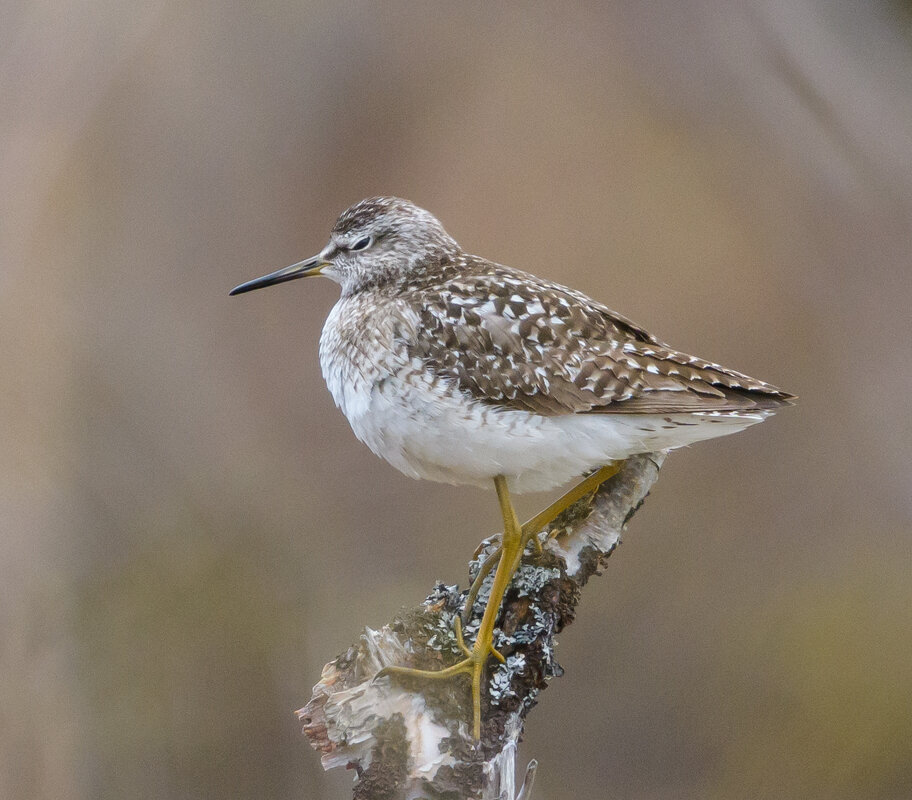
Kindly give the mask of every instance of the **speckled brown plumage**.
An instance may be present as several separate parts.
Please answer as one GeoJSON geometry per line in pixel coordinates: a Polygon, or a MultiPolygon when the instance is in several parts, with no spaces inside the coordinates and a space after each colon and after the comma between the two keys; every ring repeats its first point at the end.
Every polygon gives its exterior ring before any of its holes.
{"type": "Polygon", "coordinates": [[[418,310],[424,335],[409,348],[435,374],[455,381],[459,388],[478,401],[548,415],[576,413],[670,413],[704,411],[731,412],[778,408],[789,403],[791,396],[769,384],[705,360],[676,351],[624,317],[579,292],[475,256],[460,255],[450,263],[437,265],[426,275],[406,286],[400,295],[418,310]]]}

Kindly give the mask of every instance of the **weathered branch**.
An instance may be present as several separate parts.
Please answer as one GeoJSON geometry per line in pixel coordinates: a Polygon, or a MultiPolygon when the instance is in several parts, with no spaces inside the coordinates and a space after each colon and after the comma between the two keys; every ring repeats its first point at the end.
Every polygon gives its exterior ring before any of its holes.
{"type": "MultiPolygon", "coordinates": [[[[378,632],[367,628],[356,645],[327,665],[306,706],[297,713],[312,747],[321,751],[324,769],[342,766],[357,770],[354,800],[393,800],[430,799],[529,800],[535,762],[527,770],[524,790],[515,787],[514,760],[525,717],[550,678],[563,674],[554,654],[554,636],[573,621],[583,586],[619,544],[622,530],[657,478],[664,454],[633,457],[595,493],[570,508],[550,526],[556,533],[540,555],[527,554],[506,595],[494,645],[507,657],[505,664],[490,660],[483,700],[483,729],[480,743],[472,739],[469,682],[460,678],[443,681],[373,678],[380,669],[391,664],[438,670],[463,658],[454,633],[454,621],[463,609],[467,593],[456,586],[437,585],[422,605],[401,614],[378,632]]],[[[475,637],[490,588],[490,575],[477,598],[465,634],[467,642],[475,637]]],[[[497,546],[495,538],[484,540],[469,567],[473,579],[486,556],[497,546]]]]}

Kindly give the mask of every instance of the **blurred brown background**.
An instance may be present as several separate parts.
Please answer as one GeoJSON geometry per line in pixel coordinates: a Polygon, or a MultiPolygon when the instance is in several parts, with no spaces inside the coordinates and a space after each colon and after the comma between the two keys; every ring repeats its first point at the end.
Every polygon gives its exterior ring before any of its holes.
{"type": "MultiPolygon", "coordinates": [[[[467,555],[499,522],[493,493],[412,482],[372,456],[353,436],[322,385],[317,359],[317,335],[338,289],[314,280],[229,299],[232,285],[317,252],[341,209],[372,193],[399,194],[433,210],[468,250],[580,287],[685,349],[764,378],[800,395],[800,405],[759,428],[675,454],[602,580],[592,585],[559,653],[568,674],[543,695],[520,756],[540,758],[540,798],[912,798],[912,493],[910,483],[912,364],[912,24],[907,8],[883,2],[656,2],[496,4],[115,2],[7,2],[0,12],[0,634],[0,797],[13,799],[344,798],[352,776],[323,773],[293,719],[327,661],[370,626],[422,597],[435,578],[463,582],[467,555]]],[[[529,513],[548,499],[534,495],[521,503],[529,513]]]]}

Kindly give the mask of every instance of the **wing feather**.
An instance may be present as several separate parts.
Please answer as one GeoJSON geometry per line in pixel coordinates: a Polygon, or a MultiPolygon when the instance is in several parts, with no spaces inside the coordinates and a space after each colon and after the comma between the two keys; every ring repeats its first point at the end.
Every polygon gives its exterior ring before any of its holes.
{"type": "Polygon", "coordinates": [[[703,359],[675,351],[626,318],[577,291],[480,259],[471,259],[475,269],[464,270],[435,286],[417,288],[421,335],[409,342],[410,356],[419,358],[434,375],[453,381],[463,391],[480,402],[547,415],[586,413],[649,414],[716,411],[733,412],[772,409],[791,404],[792,396],[771,385],[703,359]]]}

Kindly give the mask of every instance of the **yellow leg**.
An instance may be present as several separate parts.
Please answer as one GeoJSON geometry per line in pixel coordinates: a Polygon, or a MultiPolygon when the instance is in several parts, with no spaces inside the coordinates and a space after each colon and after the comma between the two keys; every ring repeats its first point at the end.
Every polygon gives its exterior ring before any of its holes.
{"type": "Polygon", "coordinates": [[[602,467],[584,479],[544,510],[528,521],[522,527],[522,535],[524,543],[536,535],[565,510],[587,495],[595,491],[607,480],[612,477],[620,471],[623,461],[618,461],[602,467]]]}
{"type": "MultiPolygon", "coordinates": [[[[614,462],[601,468],[586,478],[537,515],[521,526],[522,549],[528,541],[533,541],[540,553],[541,546],[536,535],[565,510],[588,494],[597,490],[602,483],[618,473],[623,462],[614,462]]],[[[470,616],[478,593],[485,579],[500,557],[502,548],[498,548],[488,556],[482,564],[468,594],[463,615],[466,621],[470,616]]]]}
{"type": "Polygon", "coordinates": [[[476,740],[481,738],[481,681],[488,658],[493,654],[502,661],[503,657],[493,646],[493,633],[502,600],[521,558],[523,548],[522,531],[511,502],[505,478],[499,476],[494,479],[503,517],[504,525],[500,557],[491,592],[473,647],[469,650],[462,641],[461,626],[457,623],[457,634],[460,646],[466,653],[465,659],[438,672],[398,667],[387,667],[380,671],[377,677],[384,675],[414,677],[429,679],[444,679],[463,674],[470,675],[472,683],[473,718],[473,733],[476,740]]]}

